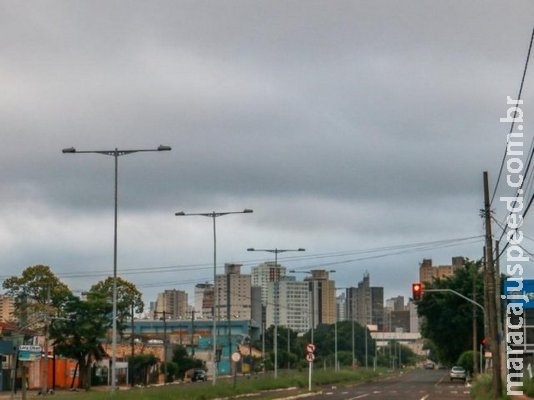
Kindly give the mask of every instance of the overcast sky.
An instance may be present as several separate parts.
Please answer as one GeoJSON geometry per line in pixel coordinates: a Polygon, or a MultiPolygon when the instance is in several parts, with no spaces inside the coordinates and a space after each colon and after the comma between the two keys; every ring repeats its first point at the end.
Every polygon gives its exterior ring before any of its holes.
{"type": "MultiPolygon", "coordinates": [[[[478,211],[483,207],[482,171],[489,171],[491,188],[495,184],[510,125],[498,121],[507,114],[506,96],[517,97],[534,21],[533,1],[261,1],[16,1],[0,0],[0,261],[0,280],[19,274],[28,266],[45,264],[74,291],[82,291],[113,273],[114,158],[97,154],[62,154],[61,149],[73,146],[78,150],[151,149],[161,144],[172,146],[172,152],[131,154],[119,158],[118,274],[138,286],[147,302],[167,288],[192,292],[194,284],[213,280],[213,234],[211,218],[174,216],[175,211],[196,212],[254,210],[254,214],[230,215],[216,219],[218,274],[225,262],[242,262],[244,274],[257,264],[275,259],[273,253],[245,251],[250,247],[265,249],[306,249],[306,253],[279,253],[278,261],[291,270],[333,269],[337,287],[356,286],[368,270],[372,285],[385,287],[385,298],[401,295],[408,297],[422,258],[432,258],[435,264],[447,264],[458,254],[477,260],[482,254],[484,227],[478,211]]],[[[532,140],[534,108],[532,67],[523,88],[526,145],[532,140]]],[[[496,216],[505,216],[504,204],[493,203],[496,216]]],[[[524,246],[534,249],[531,239],[524,246]]]]}

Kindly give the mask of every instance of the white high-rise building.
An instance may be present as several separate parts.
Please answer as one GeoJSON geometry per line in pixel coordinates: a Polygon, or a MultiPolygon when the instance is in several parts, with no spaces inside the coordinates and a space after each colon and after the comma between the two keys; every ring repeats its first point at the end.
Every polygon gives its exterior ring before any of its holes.
{"type": "Polygon", "coordinates": [[[336,313],[337,321],[343,321],[347,319],[346,314],[346,293],[341,293],[340,295],[336,297],[336,313]]]}
{"type": "Polygon", "coordinates": [[[278,326],[283,326],[300,333],[307,332],[311,326],[310,320],[311,316],[309,282],[296,281],[294,277],[288,277],[277,282],[269,282],[267,290],[266,325],[271,326],[276,322],[278,326]]]}
{"type": "Polygon", "coordinates": [[[281,266],[280,264],[275,265],[275,262],[266,262],[264,263],[252,268],[251,272],[252,280],[252,286],[262,288],[262,294],[261,299],[264,306],[268,306],[267,296],[269,282],[276,282],[282,279],[286,276],[286,268],[281,266]]]}

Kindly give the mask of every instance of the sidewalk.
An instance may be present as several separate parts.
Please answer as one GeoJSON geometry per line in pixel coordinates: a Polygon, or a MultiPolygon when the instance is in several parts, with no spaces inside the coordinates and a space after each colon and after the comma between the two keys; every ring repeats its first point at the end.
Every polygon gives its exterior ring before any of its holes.
{"type": "MultiPolygon", "coordinates": [[[[65,395],[72,394],[77,392],[81,392],[81,390],[76,390],[62,389],[54,391],[52,394],[48,394],[45,396],[40,395],[40,390],[33,389],[26,391],[26,399],[48,398],[52,398],[65,395]]],[[[8,391],[0,392],[0,400],[8,400],[12,399],[14,400],[18,400],[22,399],[22,391],[18,390],[12,397],[12,393],[8,391]]]]}

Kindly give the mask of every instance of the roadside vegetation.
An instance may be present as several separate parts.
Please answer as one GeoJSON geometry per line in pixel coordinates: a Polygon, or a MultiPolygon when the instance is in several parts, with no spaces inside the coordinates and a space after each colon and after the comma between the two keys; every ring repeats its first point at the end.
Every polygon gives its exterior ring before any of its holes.
{"type": "MultiPolygon", "coordinates": [[[[491,374],[482,374],[477,376],[472,385],[471,390],[471,394],[474,400],[493,400],[492,385],[492,378],[491,374]]],[[[534,398],[534,380],[530,379],[524,379],[523,384],[522,391],[525,396],[534,398]]],[[[502,398],[504,400],[513,400],[514,398],[507,395],[504,392],[502,398]]],[[[504,383],[503,391],[506,392],[506,383],[504,383]]]]}
{"type": "MultiPolygon", "coordinates": [[[[480,374],[475,379],[472,384],[471,390],[471,394],[474,400],[493,400],[492,382],[492,378],[491,374],[480,374]]],[[[534,382],[531,380],[525,380],[522,388],[524,395],[530,397],[534,397],[534,382]]],[[[506,384],[504,384],[503,391],[502,400],[512,400],[515,398],[510,396],[506,395],[506,384]]]]}
{"type": "MultiPolygon", "coordinates": [[[[119,400],[207,400],[218,398],[233,398],[237,396],[254,393],[264,393],[263,398],[269,397],[269,391],[273,391],[271,399],[282,397],[278,389],[287,389],[293,394],[308,393],[308,371],[294,372],[282,371],[276,380],[269,374],[264,376],[260,375],[249,377],[239,376],[235,383],[233,378],[220,378],[214,387],[211,382],[199,383],[180,383],[151,387],[140,387],[118,390],[112,398],[119,400]]],[[[335,372],[330,369],[324,370],[317,370],[313,372],[312,391],[319,391],[324,385],[344,385],[362,383],[379,379],[393,373],[383,369],[370,369],[360,368],[355,370],[345,369],[335,372]]],[[[93,389],[88,391],[56,393],[63,400],[110,400],[110,392],[106,390],[99,390],[93,389]]]]}

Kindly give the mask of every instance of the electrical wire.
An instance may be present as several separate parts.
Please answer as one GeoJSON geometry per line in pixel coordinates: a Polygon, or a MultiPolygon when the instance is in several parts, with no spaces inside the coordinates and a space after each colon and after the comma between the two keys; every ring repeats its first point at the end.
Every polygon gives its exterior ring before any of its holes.
{"type": "MultiPolygon", "coordinates": [[[[521,98],[524,84],[526,75],[528,68],[530,57],[531,52],[534,39],[534,28],[531,35],[531,36],[526,59],[524,64],[523,73],[517,98],[518,102],[521,98]]],[[[499,170],[498,178],[497,179],[492,197],[490,203],[491,204],[493,203],[498,187],[502,174],[504,166],[507,153],[507,147],[514,127],[515,121],[512,121],[504,153],[499,170]]]]}

